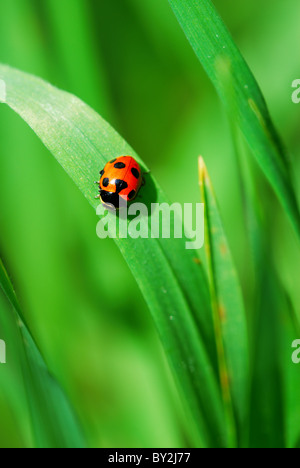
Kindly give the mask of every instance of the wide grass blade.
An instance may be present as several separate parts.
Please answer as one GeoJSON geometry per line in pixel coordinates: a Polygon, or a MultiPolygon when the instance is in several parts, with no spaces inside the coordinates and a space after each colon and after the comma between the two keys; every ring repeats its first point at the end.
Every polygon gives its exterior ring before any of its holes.
{"type": "Polygon", "coordinates": [[[224,103],[229,114],[233,114],[257,161],[277,194],[300,239],[300,217],[299,210],[286,155],[271,119],[263,96],[253,75],[238,49],[221,19],[210,0],[168,0],[185,34],[224,103]],[[228,83],[223,82],[222,68],[225,64],[229,71],[232,91],[232,96],[228,97],[228,83]]]}
{"type": "Polygon", "coordinates": [[[43,448],[81,448],[85,447],[85,443],[82,433],[75,415],[68,400],[59,385],[54,378],[49,372],[41,354],[32,337],[26,325],[22,315],[21,309],[11,282],[1,259],[0,260],[0,286],[7,297],[12,306],[15,319],[15,326],[20,332],[20,337],[21,363],[25,387],[27,391],[28,400],[32,421],[34,435],[37,446],[43,448]]]}
{"type": "Polygon", "coordinates": [[[224,401],[227,412],[231,444],[233,445],[245,443],[247,416],[247,411],[249,400],[249,357],[247,325],[241,289],[233,262],[210,180],[203,159],[199,157],[199,178],[202,201],[205,205],[205,212],[206,234],[205,241],[213,304],[214,319],[217,342],[221,383],[224,401]]]}
{"type": "MultiPolygon", "coordinates": [[[[214,365],[215,361],[215,346],[209,292],[206,276],[197,258],[197,252],[185,249],[185,239],[143,239],[121,238],[116,241],[139,285],[149,306],[185,400],[193,414],[203,446],[226,446],[227,442],[223,421],[224,414],[214,365]]],[[[49,149],[77,185],[94,209],[97,209],[98,203],[95,199],[95,188],[93,182],[106,162],[119,155],[129,154],[140,160],[131,147],[93,110],[74,96],[59,90],[37,78],[5,66],[0,66],[0,101],[6,103],[26,121],[49,149]]],[[[141,193],[143,202],[148,205],[152,202],[166,202],[164,195],[152,177],[146,175],[146,184],[141,193]]]]}

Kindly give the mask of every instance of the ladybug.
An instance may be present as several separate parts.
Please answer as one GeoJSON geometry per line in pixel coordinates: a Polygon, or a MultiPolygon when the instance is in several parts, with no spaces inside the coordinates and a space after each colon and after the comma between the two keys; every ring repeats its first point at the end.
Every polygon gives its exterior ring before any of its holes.
{"type": "Polygon", "coordinates": [[[120,197],[127,202],[132,201],[137,195],[143,183],[143,179],[140,166],[134,158],[130,156],[120,156],[110,161],[105,165],[104,169],[100,171],[100,181],[95,184],[99,184],[100,194],[95,198],[100,198],[101,202],[109,208],[116,210],[119,209],[120,197]]]}

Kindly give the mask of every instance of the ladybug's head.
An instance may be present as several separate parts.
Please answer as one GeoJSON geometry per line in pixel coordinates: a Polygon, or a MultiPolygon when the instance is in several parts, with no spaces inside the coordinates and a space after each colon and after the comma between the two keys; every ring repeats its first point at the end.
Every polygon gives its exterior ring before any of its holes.
{"type": "Polygon", "coordinates": [[[102,203],[109,209],[114,210],[114,211],[119,209],[120,205],[123,200],[119,195],[119,194],[115,192],[111,192],[103,190],[100,190],[100,195],[102,203]]]}

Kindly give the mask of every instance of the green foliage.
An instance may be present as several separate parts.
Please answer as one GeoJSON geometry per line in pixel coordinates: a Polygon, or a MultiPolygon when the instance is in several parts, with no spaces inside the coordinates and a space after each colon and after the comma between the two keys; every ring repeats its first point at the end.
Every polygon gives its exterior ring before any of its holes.
{"type": "Polygon", "coordinates": [[[300,216],[296,196],[294,190],[287,157],[271,119],[264,99],[255,79],[210,0],[188,0],[183,3],[179,0],[169,0],[175,14],[194,50],[221,97],[230,116],[236,120],[257,161],[276,192],[293,224],[298,235],[300,238],[300,216]],[[225,66],[228,70],[231,93],[228,93],[228,82],[224,82],[222,70],[225,66]]]}
{"type": "MultiPolygon", "coordinates": [[[[134,275],[149,306],[169,358],[199,428],[201,438],[206,445],[227,445],[223,438],[222,409],[212,363],[213,357],[209,355],[203,341],[198,338],[203,334],[208,343],[212,341],[212,335],[208,336],[211,320],[205,276],[201,266],[192,261],[194,253],[185,250],[184,241],[180,239],[125,239],[117,238],[117,243],[134,275]],[[203,324],[198,333],[192,313],[197,314],[198,322],[203,324]],[[190,282],[184,281],[188,277],[190,282]]],[[[1,100],[7,104],[25,120],[42,140],[70,176],[93,207],[97,208],[91,174],[96,175],[105,164],[119,154],[129,154],[138,157],[122,138],[98,115],[80,100],[45,83],[39,79],[4,66],[0,66],[0,76],[3,92],[1,100]]],[[[142,199],[147,205],[154,198],[150,179],[142,199]]],[[[167,201],[155,182],[158,203],[167,201]]]]}
{"type": "Polygon", "coordinates": [[[0,366],[0,446],[49,447],[177,447],[297,447],[300,439],[299,369],[291,360],[291,342],[299,337],[299,250],[285,220],[289,217],[299,235],[299,211],[296,197],[299,168],[298,108],[290,102],[290,83],[298,68],[294,47],[300,10],[293,0],[265,0],[264,10],[259,0],[234,1],[210,0],[132,0],[120,1],[66,0],[16,0],[4,2],[0,23],[0,64],[0,83],[0,127],[0,152],[1,256],[0,281],[4,294],[0,294],[0,338],[7,342],[7,364],[0,366]],[[98,239],[95,232],[97,203],[94,183],[102,166],[111,158],[127,152],[138,159],[144,170],[152,169],[141,192],[142,202],[198,202],[197,154],[205,156],[200,165],[201,197],[205,204],[206,247],[199,252],[188,251],[181,239],[98,239]],[[289,152],[295,160],[289,160],[272,121],[282,133],[289,152]],[[229,119],[231,133],[220,109],[219,96],[229,119]],[[220,11],[233,36],[234,42],[216,10],[220,11]],[[5,271],[9,269],[14,288],[5,271]],[[251,64],[253,75],[243,57],[251,64]],[[178,26],[178,20],[190,44],[178,26]],[[272,120],[265,101],[272,110],[272,120]],[[10,111],[10,106],[22,119],[10,111]]]}
{"type": "Polygon", "coordinates": [[[211,182],[202,158],[199,158],[199,176],[202,202],[205,204],[206,248],[211,287],[212,306],[214,315],[215,331],[219,357],[220,379],[225,407],[227,406],[231,437],[233,447],[245,439],[247,420],[247,413],[249,393],[249,361],[248,334],[246,318],[241,290],[224,231],[218,210],[211,182]],[[235,417],[235,421],[230,419],[235,417]]]}
{"type": "Polygon", "coordinates": [[[0,260],[0,285],[2,290],[7,297],[13,310],[15,327],[19,330],[19,345],[22,362],[21,366],[24,380],[23,383],[26,388],[36,446],[40,448],[79,448],[85,446],[85,442],[80,428],[70,404],[59,385],[49,372],[45,363],[24,321],[23,316],[10,279],[1,259],[0,260]]]}

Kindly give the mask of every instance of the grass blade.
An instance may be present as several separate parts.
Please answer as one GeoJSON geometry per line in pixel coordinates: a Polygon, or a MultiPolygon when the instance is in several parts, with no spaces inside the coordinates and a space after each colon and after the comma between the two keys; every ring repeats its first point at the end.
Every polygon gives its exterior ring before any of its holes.
{"type": "Polygon", "coordinates": [[[298,204],[293,186],[286,156],[277,133],[272,122],[263,96],[254,77],[210,0],[168,0],[183,30],[196,54],[214,85],[229,113],[233,113],[241,130],[263,172],[273,187],[300,238],[300,217],[298,204]],[[228,97],[228,87],[226,82],[224,87],[221,70],[224,65],[228,68],[231,82],[232,96],[228,97]],[[233,104],[235,108],[233,112],[233,104]]]}
{"type": "Polygon", "coordinates": [[[257,313],[258,317],[256,322],[255,337],[255,345],[252,374],[252,380],[250,414],[250,447],[259,448],[281,448],[285,447],[284,388],[280,363],[281,355],[282,351],[281,346],[281,341],[285,331],[281,323],[280,299],[280,291],[275,289],[274,278],[271,273],[263,270],[260,279],[261,283],[264,287],[257,302],[257,313]],[[274,293],[274,289],[277,293],[275,297],[274,293]]]}
{"type": "Polygon", "coordinates": [[[202,200],[206,208],[205,220],[206,224],[206,247],[208,266],[210,277],[213,305],[214,318],[218,350],[221,383],[224,401],[227,413],[231,445],[235,446],[237,442],[241,445],[245,443],[245,424],[246,424],[249,393],[249,358],[247,325],[241,290],[222,224],[211,183],[203,159],[199,158],[199,177],[202,200]],[[240,440],[236,440],[238,435],[240,440]]]}
{"type": "Polygon", "coordinates": [[[299,435],[299,413],[298,394],[295,390],[299,383],[299,374],[297,368],[291,361],[290,345],[295,337],[299,335],[299,325],[296,313],[288,299],[288,295],[274,267],[273,253],[270,244],[271,233],[264,213],[254,186],[254,175],[244,153],[244,141],[240,141],[238,130],[233,126],[232,133],[239,174],[241,191],[244,202],[244,214],[253,260],[256,282],[254,290],[254,309],[252,314],[252,321],[253,351],[251,377],[252,381],[250,407],[250,447],[293,447],[299,435]]]}
{"type": "MultiPolygon", "coordinates": [[[[28,405],[28,401],[25,388],[22,369],[23,347],[21,341],[19,329],[16,325],[15,314],[13,314],[11,304],[0,287],[0,334],[6,345],[7,365],[1,365],[0,380],[0,399],[7,409],[10,410],[14,421],[14,429],[15,435],[20,435],[20,443],[19,447],[34,447],[31,419],[28,405]]],[[[1,435],[6,434],[6,423],[2,428],[1,435]]]]}
{"type": "MultiPolygon", "coordinates": [[[[167,355],[182,390],[185,400],[191,409],[202,441],[204,446],[227,446],[227,441],[223,426],[223,409],[214,366],[215,353],[208,284],[206,277],[200,265],[195,260],[197,253],[185,250],[185,239],[134,239],[128,238],[115,240],[136,279],[148,304],[166,350],[167,355]]],[[[95,189],[93,182],[107,161],[121,154],[130,154],[140,160],[131,147],[94,111],[74,96],[59,90],[37,78],[5,66],[0,66],[1,89],[0,100],[6,103],[28,123],[77,185],[94,209],[97,209],[98,203],[95,199],[95,189]]],[[[147,204],[156,201],[161,203],[167,201],[156,182],[148,176],[146,185],[142,193],[142,200],[147,204]]]]}
{"type": "Polygon", "coordinates": [[[34,434],[38,448],[83,448],[85,445],[84,439],[73,411],[66,397],[57,382],[49,372],[41,354],[36,345],[24,321],[20,307],[11,282],[1,259],[0,260],[0,286],[14,309],[15,319],[15,325],[20,331],[22,354],[22,368],[25,386],[27,391],[29,406],[31,414],[34,434]]]}

